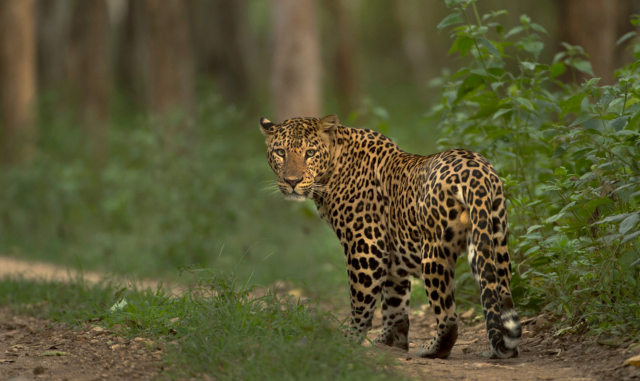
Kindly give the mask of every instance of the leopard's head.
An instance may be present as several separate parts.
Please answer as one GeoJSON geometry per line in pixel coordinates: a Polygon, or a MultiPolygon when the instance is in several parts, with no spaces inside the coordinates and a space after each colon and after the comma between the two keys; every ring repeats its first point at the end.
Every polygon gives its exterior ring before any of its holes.
{"type": "Polygon", "coordinates": [[[332,137],[339,123],[337,115],[330,115],[323,118],[294,118],[286,120],[280,124],[275,124],[264,117],[260,119],[261,132],[266,136],[266,143],[268,147],[267,157],[271,167],[278,177],[278,186],[284,195],[286,200],[300,202],[322,191],[322,186],[318,181],[330,170],[332,157],[331,150],[332,137]]]}

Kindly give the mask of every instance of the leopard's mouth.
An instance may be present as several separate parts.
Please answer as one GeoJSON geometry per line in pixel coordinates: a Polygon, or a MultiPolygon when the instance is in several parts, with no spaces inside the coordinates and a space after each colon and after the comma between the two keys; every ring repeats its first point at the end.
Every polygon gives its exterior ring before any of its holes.
{"type": "Polygon", "coordinates": [[[287,201],[298,202],[302,202],[306,200],[306,196],[294,192],[286,195],[285,196],[285,200],[287,201]]]}
{"type": "Polygon", "coordinates": [[[299,187],[295,188],[291,188],[291,186],[282,184],[279,183],[280,189],[284,195],[286,201],[298,202],[302,202],[306,200],[309,194],[310,190],[309,188],[303,188],[299,187]]]}

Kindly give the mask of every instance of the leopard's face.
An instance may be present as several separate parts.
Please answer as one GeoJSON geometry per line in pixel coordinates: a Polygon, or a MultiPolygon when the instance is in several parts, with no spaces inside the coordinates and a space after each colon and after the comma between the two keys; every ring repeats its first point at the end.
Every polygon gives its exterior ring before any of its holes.
{"type": "Polygon", "coordinates": [[[321,119],[313,118],[294,118],[277,125],[264,118],[260,120],[262,133],[267,137],[266,143],[268,148],[267,155],[270,166],[278,178],[278,186],[284,195],[286,200],[300,202],[321,192],[323,187],[318,181],[329,170],[332,157],[330,148],[333,129],[338,123],[337,118],[332,115],[321,119]]]}

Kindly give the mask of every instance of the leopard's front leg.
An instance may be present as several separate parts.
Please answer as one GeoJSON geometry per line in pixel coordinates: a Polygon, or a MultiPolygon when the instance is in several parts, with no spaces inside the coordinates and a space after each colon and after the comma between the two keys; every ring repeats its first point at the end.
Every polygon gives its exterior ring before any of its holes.
{"type": "Polygon", "coordinates": [[[409,350],[409,342],[408,335],[410,323],[409,318],[409,302],[411,291],[411,282],[409,276],[400,276],[393,271],[393,264],[391,264],[389,272],[383,286],[381,305],[382,310],[383,328],[381,333],[374,341],[374,343],[379,343],[405,350],[409,350]]]}
{"type": "Polygon", "coordinates": [[[363,234],[354,235],[351,229],[346,229],[344,238],[351,237],[343,242],[349,278],[351,309],[351,319],[350,326],[351,334],[362,339],[371,328],[377,300],[382,290],[382,286],[387,276],[387,261],[384,242],[371,234],[371,228],[362,228],[363,234]]]}

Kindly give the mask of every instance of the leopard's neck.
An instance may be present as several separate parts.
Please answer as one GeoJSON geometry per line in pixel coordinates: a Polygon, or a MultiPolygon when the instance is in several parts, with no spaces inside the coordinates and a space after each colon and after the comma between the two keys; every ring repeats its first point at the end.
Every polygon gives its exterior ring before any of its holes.
{"type": "Polygon", "coordinates": [[[331,139],[331,160],[328,170],[315,181],[324,187],[324,191],[319,193],[313,199],[319,206],[329,201],[333,194],[336,187],[343,186],[352,181],[368,181],[380,185],[382,181],[382,169],[389,163],[398,162],[392,158],[399,156],[408,158],[420,156],[409,154],[403,151],[389,138],[373,130],[352,128],[338,125],[331,139]]]}

